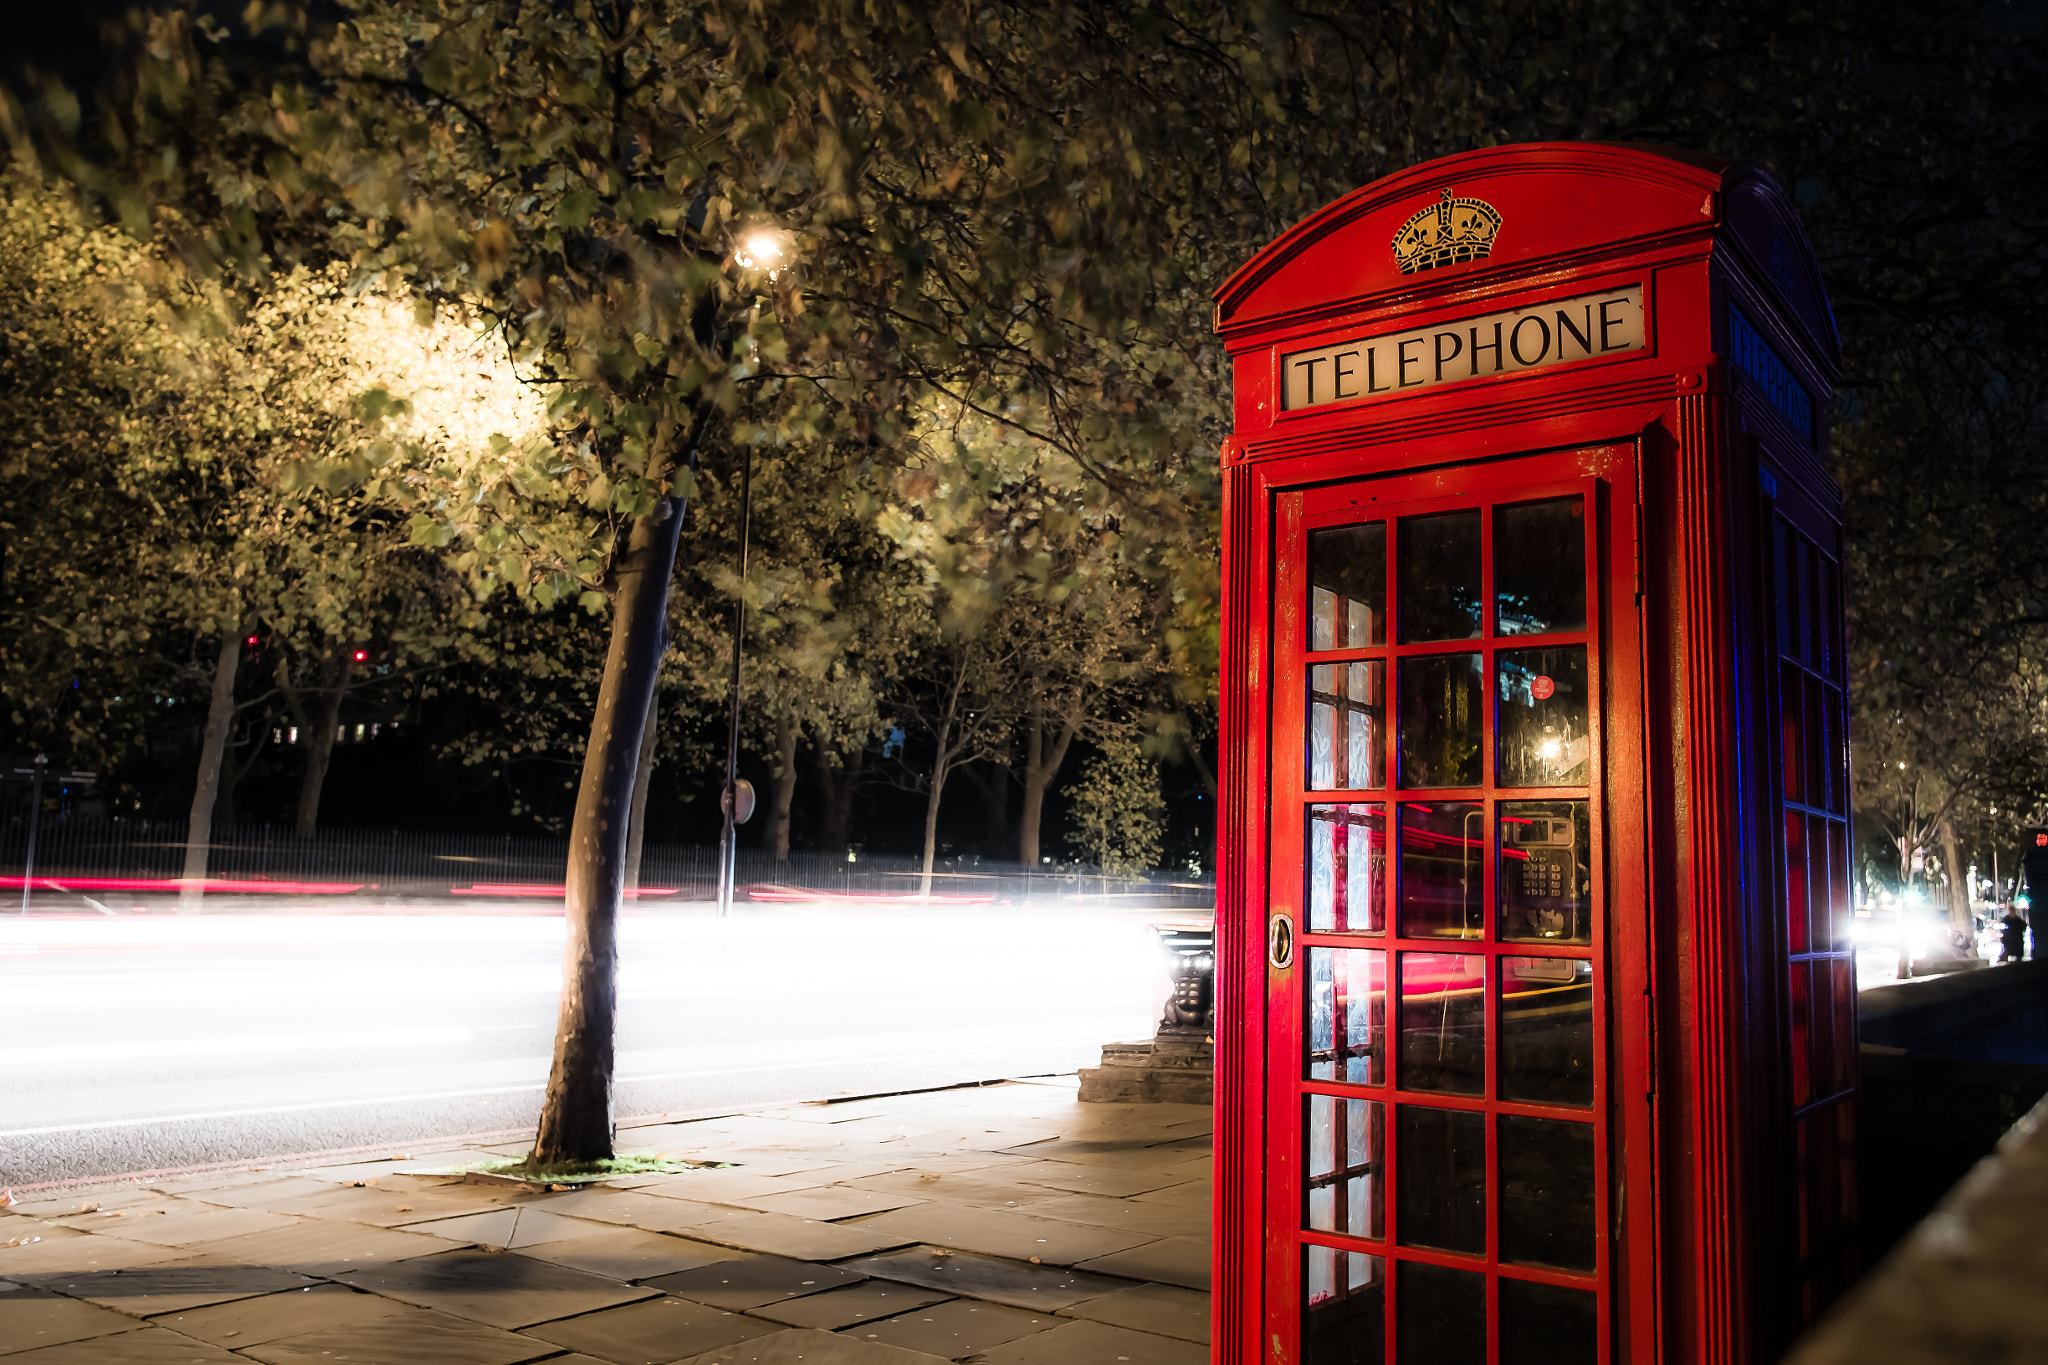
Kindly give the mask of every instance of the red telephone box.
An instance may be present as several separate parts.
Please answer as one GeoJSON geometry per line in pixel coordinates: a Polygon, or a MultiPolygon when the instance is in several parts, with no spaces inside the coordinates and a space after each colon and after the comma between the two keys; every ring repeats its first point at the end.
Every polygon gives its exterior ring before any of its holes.
{"type": "Polygon", "coordinates": [[[1824,460],[1838,344],[1813,253],[1782,189],[1753,166],[1633,146],[1552,144],[1493,148],[1417,166],[1341,198],[1273,243],[1218,291],[1218,323],[1235,365],[1235,430],[1225,449],[1224,815],[1220,839],[1214,1352],[1231,1365],[1772,1360],[1854,1275],[1855,997],[1850,941],[1839,494],[1824,460]]]}

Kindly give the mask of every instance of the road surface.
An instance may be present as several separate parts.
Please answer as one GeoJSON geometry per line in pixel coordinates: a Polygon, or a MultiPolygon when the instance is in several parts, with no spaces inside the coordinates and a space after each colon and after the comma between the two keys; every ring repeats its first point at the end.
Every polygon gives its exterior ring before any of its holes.
{"type": "MultiPolygon", "coordinates": [[[[0,916],[0,1184],[11,1186],[531,1127],[539,1113],[559,999],[562,918],[524,906],[462,906],[463,913],[341,913],[326,908],[249,913],[0,916]]],[[[622,923],[617,1115],[677,1115],[1073,1069],[1094,1063],[1104,1042],[1147,1035],[1165,984],[1161,955],[1142,917],[1103,911],[745,908],[723,921],[699,906],[628,914],[622,923]]]]}

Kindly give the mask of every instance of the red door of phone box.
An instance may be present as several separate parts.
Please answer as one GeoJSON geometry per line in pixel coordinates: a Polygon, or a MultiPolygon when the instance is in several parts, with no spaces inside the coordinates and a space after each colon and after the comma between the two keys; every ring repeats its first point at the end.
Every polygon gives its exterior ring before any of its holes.
{"type": "Polygon", "coordinates": [[[1755,167],[1638,146],[1547,144],[1493,148],[1414,167],[1341,198],[1273,243],[1219,290],[1217,319],[1234,364],[1235,431],[1225,447],[1224,809],[1220,835],[1214,1358],[1232,1363],[1768,1361],[1853,1276],[1855,1000],[1850,942],[1839,494],[1824,460],[1838,343],[1811,248],[1782,189],[1755,167]]]}

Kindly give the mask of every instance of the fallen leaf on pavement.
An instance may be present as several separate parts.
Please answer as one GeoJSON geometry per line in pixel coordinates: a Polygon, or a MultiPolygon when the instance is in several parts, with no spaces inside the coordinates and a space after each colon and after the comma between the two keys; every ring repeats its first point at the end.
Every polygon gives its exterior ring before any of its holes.
{"type": "Polygon", "coordinates": [[[100,1211],[100,1205],[96,1202],[85,1202],[80,1204],[79,1213],[87,1214],[100,1211]]]}

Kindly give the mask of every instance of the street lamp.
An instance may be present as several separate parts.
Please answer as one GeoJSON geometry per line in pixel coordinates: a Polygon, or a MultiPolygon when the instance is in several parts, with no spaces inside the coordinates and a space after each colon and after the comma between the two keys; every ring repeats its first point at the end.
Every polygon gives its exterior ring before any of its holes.
{"type": "MultiPolygon", "coordinates": [[[[728,916],[734,899],[736,863],[736,827],[750,817],[754,803],[753,788],[737,777],[741,708],[741,678],[745,589],[750,547],[752,443],[747,444],[743,458],[739,569],[739,587],[734,604],[729,685],[729,725],[725,777],[721,792],[722,817],[717,890],[718,915],[728,916]]],[[[747,229],[736,246],[732,260],[745,271],[762,276],[770,283],[793,260],[795,237],[786,230],[766,224],[747,229]]],[[[758,318],[761,297],[757,294],[749,320],[758,318]]]]}
{"type": "Polygon", "coordinates": [[[794,258],[794,236],[786,230],[767,224],[748,229],[736,246],[733,259],[743,270],[766,275],[771,281],[794,258]]]}

